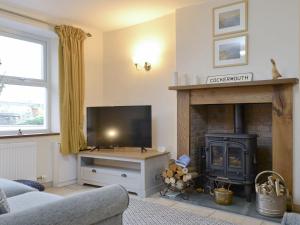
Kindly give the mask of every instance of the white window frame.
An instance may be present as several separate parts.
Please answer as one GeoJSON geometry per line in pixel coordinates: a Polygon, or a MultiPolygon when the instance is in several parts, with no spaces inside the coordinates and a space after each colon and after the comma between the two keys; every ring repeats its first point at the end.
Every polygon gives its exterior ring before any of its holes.
{"type": "Polygon", "coordinates": [[[50,41],[48,38],[34,34],[24,33],[26,32],[20,31],[0,28],[0,35],[3,36],[16,39],[27,41],[40,44],[43,46],[43,79],[38,79],[26,78],[11,76],[7,76],[0,74],[0,78],[4,84],[17,85],[23,86],[44,87],[46,88],[46,92],[45,121],[45,129],[22,129],[22,127],[18,128],[15,130],[0,131],[0,136],[7,135],[17,135],[20,128],[23,134],[30,134],[49,133],[51,129],[51,110],[50,106],[51,101],[50,88],[50,81],[49,76],[50,72],[49,68],[50,62],[50,41]]]}

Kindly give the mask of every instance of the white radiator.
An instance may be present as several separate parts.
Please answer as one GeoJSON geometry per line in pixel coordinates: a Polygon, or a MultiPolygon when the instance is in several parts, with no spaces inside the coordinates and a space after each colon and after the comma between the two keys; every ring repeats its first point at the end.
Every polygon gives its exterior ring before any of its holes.
{"type": "Polygon", "coordinates": [[[25,142],[23,143],[10,143],[0,144],[0,177],[10,179],[25,179],[36,180],[37,174],[37,159],[36,161],[37,155],[37,143],[31,142],[25,142]]]}

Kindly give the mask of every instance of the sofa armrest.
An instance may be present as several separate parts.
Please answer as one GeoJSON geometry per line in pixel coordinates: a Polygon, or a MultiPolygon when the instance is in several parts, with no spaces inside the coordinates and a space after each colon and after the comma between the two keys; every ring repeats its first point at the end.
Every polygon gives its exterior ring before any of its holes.
{"type": "Polygon", "coordinates": [[[119,185],[113,185],[75,195],[38,207],[31,208],[26,210],[14,213],[11,213],[0,216],[0,224],[3,225],[76,225],[88,225],[97,224],[100,222],[122,214],[128,206],[129,202],[129,199],[127,191],[119,185]]]}
{"type": "Polygon", "coordinates": [[[37,189],[29,187],[29,186],[13,181],[5,179],[0,178],[0,189],[2,189],[6,195],[7,198],[15,196],[29,192],[36,191],[37,191],[37,189]]]}

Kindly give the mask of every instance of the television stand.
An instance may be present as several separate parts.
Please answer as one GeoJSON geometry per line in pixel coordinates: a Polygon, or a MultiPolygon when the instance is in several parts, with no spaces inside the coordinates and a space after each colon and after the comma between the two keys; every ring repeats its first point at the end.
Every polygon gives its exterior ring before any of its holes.
{"type": "Polygon", "coordinates": [[[146,197],[159,191],[163,187],[161,176],[161,172],[168,167],[169,153],[167,152],[162,153],[155,150],[149,150],[143,153],[137,148],[120,148],[115,150],[106,149],[102,149],[99,151],[83,151],[78,154],[78,183],[82,185],[85,184],[89,184],[99,186],[104,186],[114,184],[119,184],[126,188],[130,192],[135,193],[142,197],[146,197]]]}

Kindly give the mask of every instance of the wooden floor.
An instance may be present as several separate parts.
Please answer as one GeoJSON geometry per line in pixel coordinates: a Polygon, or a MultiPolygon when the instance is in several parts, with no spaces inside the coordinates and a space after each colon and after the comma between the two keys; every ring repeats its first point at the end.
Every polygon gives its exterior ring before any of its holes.
{"type": "MultiPolygon", "coordinates": [[[[160,198],[158,193],[154,195],[144,199],[143,200],[167,206],[181,210],[185,210],[199,215],[205,217],[209,217],[226,221],[230,222],[237,225],[278,225],[278,224],[253,218],[230,213],[217,210],[209,208],[182,203],[176,201],[160,198]]],[[[94,189],[94,187],[88,186],[83,186],[75,184],[59,188],[46,188],[46,192],[55,194],[63,196],[66,196],[94,189]]],[[[140,198],[132,194],[131,197],[136,198],[140,198]]]]}

